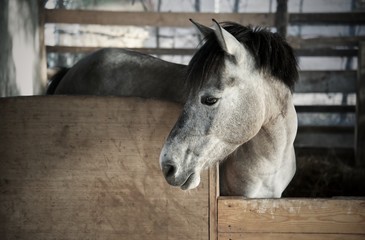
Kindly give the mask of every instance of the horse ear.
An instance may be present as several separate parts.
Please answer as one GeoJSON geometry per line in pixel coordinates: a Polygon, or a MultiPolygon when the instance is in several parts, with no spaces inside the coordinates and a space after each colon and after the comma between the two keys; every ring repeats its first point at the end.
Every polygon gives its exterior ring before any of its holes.
{"type": "Polygon", "coordinates": [[[214,30],[199,23],[198,23],[191,19],[189,19],[199,31],[201,33],[202,33],[203,36],[206,37],[211,33],[214,31],[214,30]]]}
{"type": "Polygon", "coordinates": [[[230,33],[220,26],[220,24],[214,19],[211,20],[214,22],[214,32],[221,47],[225,52],[231,55],[236,56],[239,52],[240,47],[242,46],[240,42],[230,33]]]}

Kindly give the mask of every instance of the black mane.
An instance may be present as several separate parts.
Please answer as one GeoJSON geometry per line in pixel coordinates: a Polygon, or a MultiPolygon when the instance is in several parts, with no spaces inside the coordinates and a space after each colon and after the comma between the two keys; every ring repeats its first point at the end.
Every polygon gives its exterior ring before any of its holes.
{"type": "MultiPolygon", "coordinates": [[[[280,35],[261,28],[255,28],[247,27],[234,23],[227,22],[222,24],[223,28],[233,35],[238,41],[242,43],[254,58],[256,69],[272,75],[276,78],[281,81],[293,91],[294,85],[298,78],[297,60],[291,47],[280,35]]],[[[193,88],[199,87],[209,78],[210,74],[215,73],[217,74],[222,71],[224,59],[228,55],[221,49],[214,33],[212,31],[205,39],[205,43],[197,52],[190,61],[188,68],[187,83],[193,88]]]]}

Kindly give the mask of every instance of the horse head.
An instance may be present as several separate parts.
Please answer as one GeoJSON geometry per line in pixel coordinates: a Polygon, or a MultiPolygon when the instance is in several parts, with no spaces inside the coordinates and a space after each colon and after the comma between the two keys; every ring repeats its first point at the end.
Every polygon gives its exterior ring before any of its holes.
{"type": "MultiPolygon", "coordinates": [[[[206,38],[206,42],[197,52],[189,63],[187,77],[187,85],[189,89],[189,96],[183,108],[181,115],[170,133],[161,152],[160,159],[161,168],[167,182],[184,190],[197,187],[200,182],[200,172],[209,166],[226,158],[239,147],[254,137],[272,114],[272,110],[268,104],[268,90],[267,76],[269,71],[261,68],[253,54],[252,49],[248,49],[246,45],[239,41],[235,35],[240,34],[229,28],[223,27],[213,19],[214,27],[210,28],[194,22],[193,23],[206,38]]],[[[245,34],[250,35],[249,31],[244,27],[245,34]]]]}

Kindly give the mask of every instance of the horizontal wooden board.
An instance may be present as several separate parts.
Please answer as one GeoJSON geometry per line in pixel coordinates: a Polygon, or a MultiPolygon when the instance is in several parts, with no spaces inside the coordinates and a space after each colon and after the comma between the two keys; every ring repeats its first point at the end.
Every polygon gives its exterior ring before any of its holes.
{"type": "Polygon", "coordinates": [[[208,239],[209,226],[208,171],[203,172],[200,187],[187,193],[166,183],[159,167],[159,154],[165,138],[178,117],[181,107],[175,104],[158,101],[115,97],[49,96],[45,97],[0,98],[0,239],[195,239],[208,239]]]}
{"type": "Polygon", "coordinates": [[[365,235],[359,234],[304,234],[284,233],[221,233],[217,236],[219,240],[365,240],[365,235]]]}
{"type": "Polygon", "coordinates": [[[317,49],[312,48],[308,49],[293,49],[295,50],[295,54],[300,57],[357,57],[357,53],[358,53],[357,49],[342,49],[322,48],[315,48],[317,49]]]}
{"type": "Polygon", "coordinates": [[[365,16],[364,12],[341,12],[337,13],[289,13],[289,23],[293,25],[300,25],[298,24],[305,25],[346,25],[350,24],[355,25],[361,25],[365,24],[365,16]]]}
{"type": "Polygon", "coordinates": [[[355,113],[356,107],[357,106],[351,105],[296,105],[295,108],[298,113],[355,113]]]}
{"type": "MultiPolygon", "coordinates": [[[[300,57],[316,56],[343,57],[352,57],[357,56],[357,49],[330,49],[324,48],[322,49],[294,49],[295,54],[300,57]]],[[[163,55],[193,55],[196,51],[196,49],[188,48],[128,48],[128,49],[148,54],[163,55]]],[[[73,46],[46,46],[46,52],[67,53],[86,53],[95,51],[102,48],[101,47],[73,46]]]]}
{"type": "Polygon", "coordinates": [[[298,126],[298,133],[302,134],[307,133],[315,133],[342,134],[354,134],[355,130],[355,127],[353,126],[340,126],[336,125],[324,126],[308,125],[298,126]]]}
{"type": "MultiPolygon", "coordinates": [[[[127,48],[127,49],[140,52],[142,53],[154,55],[193,55],[197,50],[198,49],[180,48],[127,48]]],[[[80,46],[76,47],[72,46],[46,46],[46,51],[48,52],[63,53],[87,53],[96,51],[102,48],[103,47],[88,47],[80,46]]]]}
{"type": "Polygon", "coordinates": [[[218,233],[286,233],[341,234],[365,234],[365,199],[268,199],[247,199],[236,197],[221,197],[218,201],[218,233]]]}
{"type": "Polygon", "coordinates": [[[328,148],[354,148],[354,132],[337,132],[335,131],[331,132],[307,131],[305,132],[298,132],[298,133],[294,142],[294,146],[298,148],[303,147],[307,147],[328,148]]]}
{"type": "Polygon", "coordinates": [[[356,71],[299,71],[299,80],[295,86],[295,93],[337,93],[335,92],[342,93],[355,93],[356,87],[356,71]]]}
{"type": "Polygon", "coordinates": [[[303,48],[301,49],[308,48],[339,47],[353,47],[357,48],[359,44],[360,41],[365,41],[365,36],[347,36],[333,37],[335,36],[327,37],[322,37],[306,38],[291,36],[287,36],[287,40],[292,47],[297,48],[303,48]]]}
{"type": "Polygon", "coordinates": [[[335,157],[336,159],[340,159],[344,161],[349,165],[353,165],[355,160],[354,158],[355,154],[354,146],[348,147],[321,147],[315,146],[311,145],[313,146],[296,146],[295,149],[295,153],[298,158],[303,157],[313,156],[324,157],[335,157]]]}
{"type": "Polygon", "coordinates": [[[52,23],[83,24],[89,24],[131,26],[148,26],[163,27],[167,26],[176,27],[192,27],[193,25],[189,20],[190,18],[202,24],[208,25],[212,25],[212,17],[218,21],[232,21],[246,25],[250,24],[252,25],[273,26],[274,18],[274,14],[264,13],[206,13],[184,12],[128,12],[106,11],[82,10],[47,9],[45,12],[45,23],[52,23]]]}
{"type": "MultiPolygon", "coordinates": [[[[67,23],[113,25],[153,26],[171,26],[186,27],[192,24],[187,20],[191,18],[203,24],[211,24],[211,19],[214,18],[219,21],[232,21],[246,25],[250,24],[255,25],[273,26],[274,20],[274,14],[264,13],[197,13],[191,12],[187,13],[181,12],[131,12],[103,11],[79,10],[45,9],[45,23],[67,23]]],[[[289,13],[289,24],[297,25],[298,24],[323,24],[340,25],[353,24],[357,25],[365,23],[365,15],[361,12],[346,12],[342,13],[289,13]]]]}

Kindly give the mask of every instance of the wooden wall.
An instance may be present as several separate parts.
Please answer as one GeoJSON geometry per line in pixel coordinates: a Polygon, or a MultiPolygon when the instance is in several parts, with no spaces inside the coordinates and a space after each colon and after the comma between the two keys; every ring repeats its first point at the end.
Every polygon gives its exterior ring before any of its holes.
{"type": "Polygon", "coordinates": [[[169,103],[129,98],[105,97],[69,97],[54,96],[50,97],[0,98],[0,239],[208,239],[209,191],[207,170],[202,174],[202,182],[197,190],[185,192],[168,185],[162,175],[159,165],[159,154],[165,138],[175,122],[180,111],[180,106],[169,103]]]}
{"type": "Polygon", "coordinates": [[[0,98],[0,239],[227,239],[301,239],[344,239],[359,240],[365,238],[365,198],[303,199],[245,199],[241,197],[219,197],[218,168],[203,172],[201,184],[198,189],[187,192],[169,186],[164,180],[159,167],[158,158],[161,147],[165,138],[176,120],[181,108],[179,105],[159,101],[114,97],[77,97],[53,96],[45,97],[0,98]]]}

